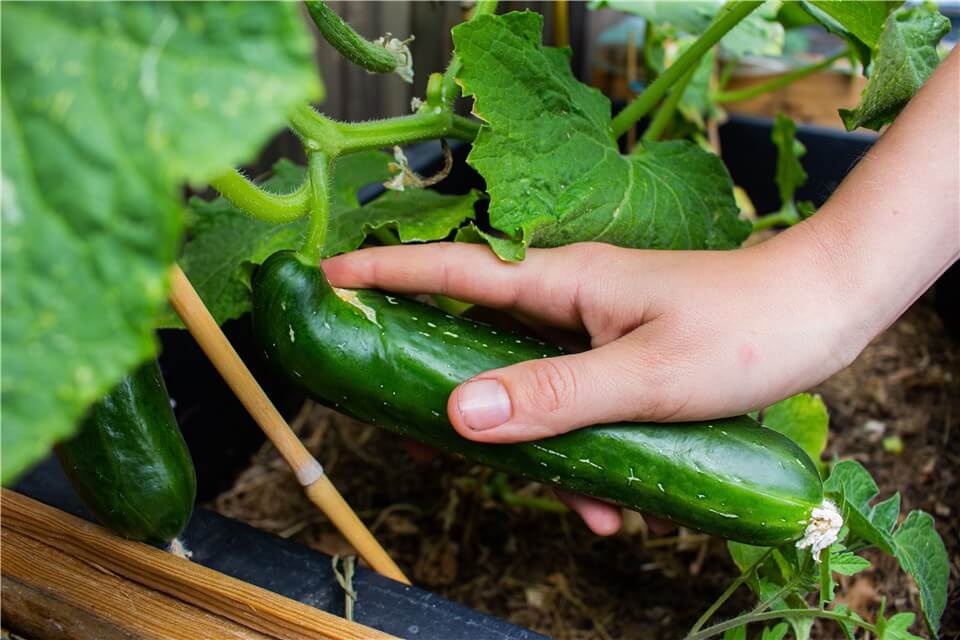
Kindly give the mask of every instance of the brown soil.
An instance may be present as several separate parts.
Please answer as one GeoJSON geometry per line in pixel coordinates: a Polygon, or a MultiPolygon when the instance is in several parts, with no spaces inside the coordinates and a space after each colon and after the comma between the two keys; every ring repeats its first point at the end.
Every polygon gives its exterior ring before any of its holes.
{"type": "MultiPolygon", "coordinates": [[[[321,461],[334,482],[416,584],[477,609],[562,640],[605,638],[679,638],[734,577],[735,570],[721,541],[684,530],[665,538],[649,537],[641,518],[631,513],[624,531],[607,540],[591,535],[575,516],[507,505],[483,493],[492,475],[482,467],[444,456],[422,465],[409,459],[399,438],[308,403],[294,422],[304,440],[321,461]]],[[[937,315],[922,300],[889,330],[872,343],[853,366],[818,387],[831,411],[832,433],[826,457],[857,458],[871,471],[884,496],[900,490],[905,510],[921,508],[935,515],[951,559],[951,594],[943,625],[943,638],[960,639],[960,445],[960,346],[946,335],[937,315]],[[892,452],[888,437],[902,440],[902,452],[892,452]]],[[[233,487],[210,505],[218,512],[332,554],[350,553],[350,548],[329,523],[307,502],[290,472],[271,446],[264,446],[233,487]]],[[[854,609],[871,618],[883,594],[889,610],[919,610],[916,588],[889,559],[873,554],[874,568],[845,583],[842,598],[854,609]]],[[[534,484],[514,480],[511,485],[522,495],[550,498],[549,492],[534,484]]],[[[749,594],[743,590],[721,614],[730,616],[749,603],[749,594]]],[[[820,625],[814,634],[820,638],[839,638],[837,628],[820,625]]]]}

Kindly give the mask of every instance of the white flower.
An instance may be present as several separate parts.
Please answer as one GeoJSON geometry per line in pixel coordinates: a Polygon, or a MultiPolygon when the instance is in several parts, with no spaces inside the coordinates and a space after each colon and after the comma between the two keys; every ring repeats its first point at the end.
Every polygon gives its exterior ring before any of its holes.
{"type": "Polygon", "coordinates": [[[390,170],[396,172],[391,179],[383,183],[383,186],[391,190],[404,192],[406,186],[411,185],[411,178],[415,177],[409,166],[408,160],[400,146],[394,146],[394,156],[395,162],[388,165],[390,170]]]}
{"type": "Polygon", "coordinates": [[[804,537],[797,542],[796,546],[801,549],[810,547],[814,558],[819,564],[820,560],[820,552],[834,543],[837,539],[843,524],[842,516],[834,503],[830,499],[825,499],[821,506],[812,510],[811,519],[805,531],[804,537]]]}
{"type": "Polygon", "coordinates": [[[413,36],[403,41],[393,37],[388,33],[373,41],[373,44],[383,47],[393,56],[396,61],[396,67],[394,70],[405,82],[412,83],[414,76],[412,57],[408,43],[413,40],[413,36]]]}

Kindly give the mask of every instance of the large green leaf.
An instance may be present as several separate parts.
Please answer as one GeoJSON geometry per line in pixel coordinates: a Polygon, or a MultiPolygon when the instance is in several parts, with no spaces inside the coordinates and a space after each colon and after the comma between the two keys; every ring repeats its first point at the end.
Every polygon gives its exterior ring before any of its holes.
{"type": "Polygon", "coordinates": [[[320,97],[321,90],[312,61],[312,41],[295,6],[284,3],[2,3],[2,151],[3,157],[2,326],[2,480],[7,483],[44,454],[52,442],[68,435],[89,404],[107,392],[127,371],[156,352],[150,329],[166,295],[168,266],[173,262],[181,228],[179,190],[183,180],[202,181],[254,152],[269,134],[280,126],[293,103],[320,97]]]}
{"type": "Polygon", "coordinates": [[[940,62],[937,46],[940,40],[950,29],[950,21],[934,9],[923,5],[894,11],[887,19],[873,63],[871,76],[862,94],[860,105],[854,110],[841,109],[840,114],[847,130],[853,130],[860,126],[876,130],[891,122],[919,89],[940,62]]]}
{"type": "MultiPolygon", "coordinates": [[[[389,178],[390,155],[370,150],[337,159],[333,170],[332,197],[329,226],[323,254],[329,256],[356,249],[370,233],[380,230],[395,231],[402,243],[443,239],[464,222],[474,217],[473,205],[482,196],[476,190],[464,195],[444,195],[431,190],[409,189],[402,192],[388,191],[361,208],[357,200],[357,190],[368,184],[381,182],[389,178]]],[[[241,316],[250,309],[250,285],[253,268],[278,250],[297,248],[308,224],[305,218],[283,225],[270,224],[247,216],[224,198],[219,197],[209,202],[196,198],[191,203],[195,219],[190,241],[185,245],[180,263],[214,317],[220,322],[241,316]]],[[[290,192],[303,181],[306,169],[287,160],[281,160],[274,167],[273,176],[261,186],[277,193],[290,192]]],[[[169,313],[161,322],[161,326],[179,326],[177,319],[169,313]]]]}
{"type": "Polygon", "coordinates": [[[902,0],[887,1],[877,0],[849,0],[837,1],[813,0],[809,3],[828,15],[868,47],[872,49],[878,45],[888,14],[903,4],[902,0]]]}
{"type": "MultiPolygon", "coordinates": [[[[660,29],[667,28],[679,33],[697,36],[704,32],[724,5],[724,0],[596,0],[590,3],[593,8],[606,7],[642,17],[660,29]]],[[[782,53],[785,36],[784,27],[775,19],[781,3],[770,0],[750,14],[721,39],[720,46],[724,53],[733,57],[741,57],[749,55],[764,55],[775,56],[782,53]]]]}
{"type": "Polygon", "coordinates": [[[815,463],[819,462],[827,441],[829,422],[828,412],[820,396],[801,393],[777,403],[765,409],[763,413],[763,425],[787,436],[799,445],[815,463]]]}
{"type": "Polygon", "coordinates": [[[902,568],[915,579],[920,594],[923,613],[932,637],[936,637],[939,630],[940,619],[946,607],[949,567],[948,555],[943,542],[936,530],[933,518],[925,512],[917,510],[910,513],[893,535],[897,558],[902,568]]]}
{"type": "Polygon", "coordinates": [[[785,31],[783,25],[776,20],[781,3],[767,0],[762,6],[749,15],[726,34],[720,41],[720,48],[727,56],[737,58],[748,56],[778,56],[782,54],[785,41],[785,31]]]}
{"type": "Polygon", "coordinates": [[[824,491],[839,499],[846,525],[849,529],[848,543],[865,541],[896,557],[902,569],[914,579],[920,592],[924,618],[934,638],[939,628],[939,622],[946,606],[949,561],[944,544],[936,530],[933,518],[919,509],[909,513],[899,528],[890,533],[899,513],[893,513],[894,508],[899,509],[899,496],[871,505],[878,492],[877,485],[867,471],[857,461],[843,461],[836,464],[824,485],[824,491]]]}
{"type": "Polygon", "coordinates": [[[629,247],[670,248],[727,248],[737,246],[749,232],[749,224],[739,219],[729,176],[720,159],[688,142],[649,143],[639,154],[621,156],[611,131],[609,102],[601,93],[578,82],[570,72],[568,51],[541,47],[542,16],[532,13],[512,13],[501,16],[483,16],[454,28],[454,43],[463,66],[458,79],[466,94],[474,97],[474,112],[485,121],[467,160],[484,176],[490,196],[490,223],[520,246],[518,252],[499,252],[503,258],[521,254],[524,246],[556,246],[584,240],[596,240],[629,247]]]}
{"type": "Polygon", "coordinates": [[[680,2],[673,0],[593,0],[590,4],[591,8],[607,8],[639,16],[658,26],[670,25],[679,31],[691,34],[698,34],[703,32],[708,26],[722,4],[722,0],[695,0],[680,2]]]}
{"type": "Polygon", "coordinates": [[[902,5],[902,0],[887,1],[881,0],[805,0],[803,4],[810,14],[830,31],[842,37],[848,41],[864,65],[869,64],[872,53],[878,46],[885,23],[890,12],[902,5]]]}
{"type": "MultiPolygon", "coordinates": [[[[850,531],[850,539],[854,541],[864,541],[877,547],[889,554],[893,555],[893,542],[888,528],[881,526],[875,520],[874,509],[870,503],[877,497],[879,490],[874,480],[860,463],[852,460],[845,460],[836,464],[824,484],[824,492],[836,497],[842,510],[845,523],[850,531]]],[[[885,513],[882,522],[887,522],[885,513]]]]}
{"type": "Polygon", "coordinates": [[[482,196],[481,192],[474,190],[462,195],[448,195],[425,189],[407,189],[401,192],[388,191],[364,207],[332,216],[329,231],[330,237],[325,245],[324,256],[331,256],[358,248],[367,236],[379,230],[389,230],[395,232],[401,243],[422,242],[443,239],[463,223],[475,217],[474,204],[482,196]]]}

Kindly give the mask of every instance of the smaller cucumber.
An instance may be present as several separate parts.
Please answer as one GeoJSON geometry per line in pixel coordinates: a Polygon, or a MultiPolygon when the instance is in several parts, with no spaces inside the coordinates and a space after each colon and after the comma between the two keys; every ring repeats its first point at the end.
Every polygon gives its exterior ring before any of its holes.
{"type": "Polygon", "coordinates": [[[123,537],[154,543],[167,543],[181,533],[191,516],[196,494],[196,480],[193,464],[171,408],[169,396],[157,363],[153,360],[128,376],[104,398],[94,404],[76,436],[59,444],[56,449],[60,463],[75,489],[91,512],[108,528],[123,537]]]}

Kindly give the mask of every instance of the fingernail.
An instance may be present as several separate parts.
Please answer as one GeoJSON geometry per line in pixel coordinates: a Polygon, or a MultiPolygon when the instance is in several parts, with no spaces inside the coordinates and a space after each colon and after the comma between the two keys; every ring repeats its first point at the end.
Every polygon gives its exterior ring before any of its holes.
{"type": "Polygon", "coordinates": [[[503,386],[497,380],[483,379],[466,382],[458,391],[458,408],[465,423],[470,429],[478,431],[490,429],[506,422],[511,417],[511,405],[509,396],[503,386]]]}

